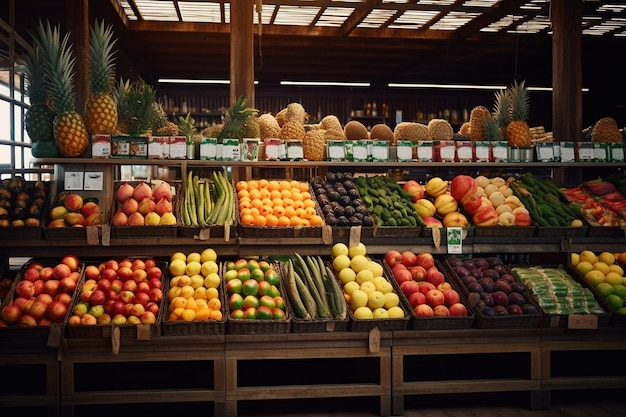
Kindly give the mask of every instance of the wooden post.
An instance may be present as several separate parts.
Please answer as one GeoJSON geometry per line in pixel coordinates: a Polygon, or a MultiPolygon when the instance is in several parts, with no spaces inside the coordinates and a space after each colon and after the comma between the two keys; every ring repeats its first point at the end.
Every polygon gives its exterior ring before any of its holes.
{"type": "Polygon", "coordinates": [[[230,4],[230,23],[231,27],[230,42],[230,99],[231,103],[239,96],[243,95],[248,99],[248,106],[254,107],[254,41],[253,24],[254,0],[239,0],[230,4]]]}
{"type": "Polygon", "coordinates": [[[74,1],[70,0],[66,0],[67,16],[67,25],[73,47],[73,54],[76,59],[74,80],[77,111],[79,114],[83,114],[84,107],[89,94],[88,81],[88,69],[89,33],[89,13],[88,0],[74,1]]]}
{"type": "Polygon", "coordinates": [[[580,141],[582,128],[582,72],[581,55],[582,33],[582,0],[552,0],[550,5],[553,34],[552,49],[553,74],[552,78],[553,90],[553,109],[552,114],[554,139],[561,141],[580,141]]]}

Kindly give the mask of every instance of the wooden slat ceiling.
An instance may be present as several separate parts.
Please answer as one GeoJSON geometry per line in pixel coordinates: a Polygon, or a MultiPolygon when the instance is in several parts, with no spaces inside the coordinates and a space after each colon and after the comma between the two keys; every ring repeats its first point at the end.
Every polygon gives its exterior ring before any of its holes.
{"type": "MultiPolygon", "coordinates": [[[[382,86],[389,82],[456,83],[477,83],[506,85],[514,78],[523,78],[536,85],[551,86],[551,50],[550,2],[544,0],[261,0],[259,10],[251,10],[255,25],[255,78],[260,85],[275,84],[281,80],[310,81],[365,81],[382,86]]],[[[131,62],[137,74],[153,84],[160,78],[229,79],[230,0],[101,0],[89,2],[90,18],[103,17],[115,24],[123,58],[131,62]]],[[[584,74],[583,83],[595,76],[592,72],[613,62],[610,57],[624,52],[626,44],[626,1],[583,1],[583,57],[590,70],[584,74]]],[[[19,24],[35,24],[38,19],[56,15],[64,0],[30,0],[16,5],[19,24]],[[29,3],[28,12],[21,16],[20,9],[24,3],[29,3]]]]}

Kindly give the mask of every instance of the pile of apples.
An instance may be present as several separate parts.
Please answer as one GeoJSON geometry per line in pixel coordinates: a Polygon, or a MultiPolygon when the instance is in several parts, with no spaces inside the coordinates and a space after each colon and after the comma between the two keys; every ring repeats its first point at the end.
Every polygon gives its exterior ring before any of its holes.
{"type": "Polygon", "coordinates": [[[54,323],[63,323],[67,313],[80,277],[80,264],[78,258],[73,255],[66,255],[59,263],[53,266],[45,266],[41,263],[36,261],[29,263],[22,272],[21,278],[15,287],[12,301],[4,306],[0,312],[0,328],[12,325],[24,327],[41,326],[49,326],[54,323]]]}
{"type": "Polygon", "coordinates": [[[71,193],[61,192],[55,199],[54,205],[49,212],[50,221],[47,226],[51,228],[56,227],[74,227],[95,226],[103,224],[103,214],[101,209],[97,202],[89,200],[85,201],[81,195],[76,193],[71,193]]]}
{"type": "Polygon", "coordinates": [[[115,212],[111,218],[111,224],[116,227],[127,226],[143,226],[176,225],[176,218],[173,213],[172,194],[170,186],[167,182],[162,182],[153,190],[151,186],[146,182],[142,182],[135,187],[128,183],[124,183],[118,187],[115,194],[116,208],[115,212]]]}
{"type": "Polygon", "coordinates": [[[386,252],[384,259],[386,263],[391,269],[392,273],[402,292],[406,297],[416,316],[423,317],[467,316],[468,312],[459,295],[446,280],[444,275],[436,265],[432,254],[426,252],[417,254],[408,250],[401,253],[395,250],[386,252]]]}
{"type": "Polygon", "coordinates": [[[114,259],[107,260],[97,265],[87,265],[84,272],[85,280],[81,287],[77,302],[74,306],[68,321],[68,325],[117,325],[146,323],[151,324],[156,323],[163,294],[163,272],[153,258],[141,259],[132,259],[126,258],[119,261],[114,259]]]}
{"type": "Polygon", "coordinates": [[[211,248],[207,248],[200,252],[193,252],[186,254],[182,252],[175,252],[170,257],[169,271],[172,276],[167,296],[169,301],[167,322],[215,320],[219,321],[223,317],[219,292],[221,280],[219,273],[219,266],[217,262],[217,252],[211,248]]]}

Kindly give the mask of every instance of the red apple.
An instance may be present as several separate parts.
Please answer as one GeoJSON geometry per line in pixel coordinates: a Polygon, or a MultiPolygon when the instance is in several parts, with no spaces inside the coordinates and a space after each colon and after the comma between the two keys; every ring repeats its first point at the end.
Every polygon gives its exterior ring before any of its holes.
{"type": "Polygon", "coordinates": [[[103,306],[103,311],[108,314],[111,314],[113,304],[118,300],[114,300],[110,298],[107,298],[107,302],[106,300],[103,306]]]}
{"type": "Polygon", "coordinates": [[[106,301],[106,295],[104,291],[97,289],[96,289],[91,292],[89,299],[90,304],[95,305],[103,305],[106,301]]]}
{"type": "Polygon", "coordinates": [[[408,268],[404,265],[402,263],[398,263],[394,265],[391,268],[392,273],[395,275],[395,273],[399,270],[408,270],[408,268]]]}
{"type": "Polygon", "coordinates": [[[401,254],[399,251],[395,250],[391,250],[387,252],[386,253],[384,259],[390,267],[392,267],[397,264],[401,263],[401,254]]]}
{"type": "Polygon", "coordinates": [[[53,274],[53,267],[44,267],[40,272],[40,276],[42,280],[46,281],[52,278],[53,274]]]}
{"type": "Polygon", "coordinates": [[[439,228],[443,227],[443,226],[442,222],[438,219],[432,216],[427,216],[422,218],[423,221],[425,226],[429,228],[433,228],[435,227],[439,228]]]}
{"type": "Polygon", "coordinates": [[[456,175],[450,183],[450,194],[458,201],[462,201],[468,194],[472,194],[476,193],[478,186],[476,180],[472,177],[468,175],[456,175]]]}
{"type": "Polygon", "coordinates": [[[44,293],[45,281],[41,280],[34,281],[33,283],[35,290],[35,296],[37,296],[43,293],[44,293]]]}
{"type": "Polygon", "coordinates": [[[133,272],[130,266],[120,266],[120,267],[117,271],[117,276],[120,280],[125,281],[131,280],[133,272]]]}
{"type": "MultiPolygon", "coordinates": [[[[37,301],[38,300],[43,301],[46,305],[53,301],[55,299],[61,294],[65,294],[64,293],[60,293],[54,296],[54,298],[50,295],[48,294],[42,293],[36,296],[37,301]]],[[[71,295],[67,294],[66,295],[70,297],[71,300],[71,295]]]]}
{"type": "Polygon", "coordinates": [[[163,292],[161,288],[151,288],[148,294],[150,296],[150,300],[155,303],[160,303],[163,297],[163,292]]]}
{"type": "Polygon", "coordinates": [[[59,280],[63,278],[69,277],[70,273],[72,272],[69,266],[65,264],[62,263],[57,265],[53,268],[53,278],[59,280]]]}
{"type": "Polygon", "coordinates": [[[80,265],[77,256],[73,255],[67,255],[62,258],[61,263],[67,265],[70,269],[70,271],[78,271],[80,265]]]}
{"type": "Polygon", "coordinates": [[[450,316],[449,308],[444,305],[436,305],[433,309],[433,313],[435,317],[441,317],[450,316]]]}
{"type": "Polygon", "coordinates": [[[32,281],[21,281],[16,285],[15,289],[15,293],[20,297],[22,297],[26,299],[29,299],[35,296],[35,287],[32,281]]]}
{"type": "Polygon", "coordinates": [[[443,293],[440,291],[436,289],[432,290],[430,290],[425,294],[426,298],[426,303],[432,307],[434,307],[438,305],[442,305],[445,303],[445,299],[443,293]]]}
{"type": "Polygon", "coordinates": [[[130,280],[123,282],[122,290],[125,291],[129,291],[134,293],[137,289],[137,283],[131,280],[130,280]]]}
{"type": "Polygon", "coordinates": [[[73,193],[69,193],[64,200],[64,206],[70,211],[75,212],[79,212],[83,205],[83,199],[79,194],[73,193]]]}
{"type": "Polygon", "coordinates": [[[93,280],[87,280],[82,284],[81,291],[81,292],[90,291],[91,291],[97,288],[97,281],[93,280]]]}
{"type": "Polygon", "coordinates": [[[452,287],[450,283],[446,281],[445,281],[441,283],[435,287],[439,290],[443,292],[444,290],[451,289],[452,287]]]}
{"type": "Polygon", "coordinates": [[[147,303],[151,301],[149,294],[145,292],[140,292],[135,295],[135,302],[136,304],[140,304],[145,307],[147,303]]]}
{"type": "Polygon", "coordinates": [[[411,251],[407,250],[408,251],[403,251],[401,254],[401,263],[407,267],[408,268],[412,267],[412,266],[416,265],[416,261],[417,257],[416,254],[411,251]]]}
{"type": "Polygon", "coordinates": [[[455,304],[460,302],[460,297],[457,291],[453,289],[446,289],[441,292],[444,296],[445,302],[444,304],[449,307],[455,304]]]}
{"type": "Polygon", "coordinates": [[[436,287],[445,281],[445,278],[442,272],[438,270],[437,266],[432,266],[426,269],[426,280],[432,284],[436,287]]]}
{"type": "Polygon", "coordinates": [[[80,273],[78,271],[74,271],[70,273],[69,278],[73,280],[76,283],[78,283],[78,281],[80,278],[80,273]]]}
{"type": "Polygon", "coordinates": [[[37,320],[45,316],[48,305],[44,302],[37,299],[33,299],[27,312],[23,310],[23,313],[29,314],[33,316],[37,320]]]}
{"type": "Polygon", "coordinates": [[[125,304],[122,300],[118,300],[113,303],[110,308],[111,312],[110,314],[114,316],[120,314],[125,314],[126,310],[125,304]]]}
{"type": "Polygon", "coordinates": [[[156,316],[153,312],[149,311],[144,311],[144,313],[143,313],[139,316],[141,323],[148,324],[152,324],[156,322],[156,316]]]}
{"type": "Polygon", "coordinates": [[[143,269],[134,269],[132,275],[131,279],[138,283],[142,282],[146,282],[148,278],[147,277],[147,272],[143,269]]]}
{"type": "Polygon", "coordinates": [[[532,222],[532,219],[528,213],[521,212],[515,214],[515,225],[520,226],[530,226],[532,222]]]}
{"type": "Polygon", "coordinates": [[[22,274],[22,279],[26,281],[34,282],[40,279],[40,269],[30,266],[29,267],[25,269],[23,275],[22,274]]]}
{"type": "Polygon", "coordinates": [[[4,306],[0,312],[0,318],[7,323],[10,324],[16,323],[19,318],[22,314],[21,310],[23,309],[19,306],[14,303],[4,306]]]}
{"type": "Polygon", "coordinates": [[[102,278],[97,281],[97,289],[101,290],[106,292],[107,291],[111,290],[112,282],[111,280],[103,278],[102,278]]]}
{"type": "Polygon", "coordinates": [[[92,279],[97,280],[100,276],[100,270],[97,266],[93,265],[87,265],[84,271],[86,279],[92,279]]]}
{"type": "Polygon", "coordinates": [[[493,226],[497,225],[498,219],[498,214],[496,210],[493,206],[488,206],[481,209],[472,216],[473,223],[477,226],[493,226]]]}
{"type": "Polygon", "coordinates": [[[414,282],[411,273],[408,269],[398,269],[394,275],[394,277],[396,280],[400,285],[408,281],[414,282]]]}
{"type": "Polygon", "coordinates": [[[434,315],[433,309],[427,304],[421,304],[414,308],[414,313],[419,317],[433,317],[434,315]]]}
{"type": "Polygon", "coordinates": [[[134,260],[133,260],[131,265],[131,269],[135,270],[139,269],[144,270],[146,270],[146,266],[144,261],[141,259],[136,259],[134,260]]]}
{"type": "Polygon", "coordinates": [[[139,317],[145,312],[145,308],[144,305],[137,303],[135,303],[132,307],[129,312],[130,315],[134,316],[139,317]]]}
{"type": "Polygon", "coordinates": [[[120,280],[116,278],[111,281],[111,290],[112,290],[118,293],[123,290],[123,282],[120,280]]]}
{"type": "Polygon", "coordinates": [[[148,281],[148,283],[151,289],[156,288],[161,289],[163,285],[163,284],[160,278],[153,277],[155,278],[150,278],[148,281]]]}
{"type": "Polygon", "coordinates": [[[409,269],[410,272],[413,278],[413,280],[418,281],[424,281],[426,278],[426,269],[419,265],[415,265],[409,269]]]}
{"type": "Polygon", "coordinates": [[[111,300],[115,301],[119,299],[119,293],[113,290],[114,289],[108,289],[110,290],[106,291],[105,292],[107,299],[107,300],[111,300]]]}
{"type": "Polygon", "coordinates": [[[145,268],[147,270],[151,268],[156,266],[156,260],[153,258],[148,258],[144,260],[145,268]]]}
{"type": "Polygon", "coordinates": [[[415,202],[424,197],[425,189],[424,185],[420,184],[414,180],[409,180],[403,185],[403,189],[412,196],[411,202],[415,202]]]}
{"type": "Polygon", "coordinates": [[[117,274],[117,270],[115,270],[111,268],[105,268],[100,271],[100,278],[108,280],[112,282],[118,278],[117,274]]]}
{"type": "Polygon", "coordinates": [[[37,320],[37,326],[42,327],[50,326],[52,323],[52,321],[46,316],[43,317],[37,320]]]}
{"type": "Polygon", "coordinates": [[[63,320],[69,308],[65,304],[60,301],[54,301],[47,307],[46,314],[49,319],[55,322],[59,322],[57,321],[63,320]]]}
{"type": "MultiPolygon", "coordinates": [[[[71,294],[75,291],[77,284],[72,278],[68,277],[64,278],[59,281],[59,291],[62,292],[66,293],[71,294]]],[[[52,281],[48,281],[46,282],[50,282],[52,281]]]]}
{"type": "Polygon", "coordinates": [[[12,305],[13,304],[17,306],[21,309],[23,306],[28,300],[28,299],[23,297],[17,296],[19,297],[14,298],[12,305]]]}
{"type": "Polygon", "coordinates": [[[150,301],[146,306],[146,311],[151,311],[155,316],[158,315],[159,310],[159,306],[157,302],[150,301]]]}
{"type": "Polygon", "coordinates": [[[132,269],[132,261],[129,259],[131,258],[125,258],[119,261],[119,267],[127,267],[132,269]]]}
{"type": "Polygon", "coordinates": [[[450,306],[449,307],[449,311],[451,316],[466,316],[468,315],[467,308],[461,303],[457,303],[450,306]]]}
{"type": "Polygon", "coordinates": [[[133,292],[131,291],[126,290],[122,290],[119,294],[119,300],[125,303],[130,303],[134,302],[135,296],[133,292]]]}
{"type": "Polygon", "coordinates": [[[422,281],[418,283],[419,285],[419,291],[426,295],[429,291],[434,290],[436,290],[436,287],[432,284],[427,281],[422,281]]]}
{"type": "Polygon", "coordinates": [[[135,291],[133,292],[137,293],[144,292],[142,293],[147,293],[150,291],[150,287],[148,282],[146,281],[142,281],[137,283],[137,287],[135,291]]]}
{"type": "Polygon", "coordinates": [[[17,326],[24,327],[33,327],[37,326],[37,320],[31,315],[27,314],[23,314],[17,319],[16,324],[17,326]]]}
{"type": "Polygon", "coordinates": [[[50,294],[51,296],[55,296],[59,291],[60,293],[60,281],[56,279],[51,279],[47,281],[46,281],[44,285],[44,290],[43,288],[44,293],[50,294]]]}
{"type": "Polygon", "coordinates": [[[406,281],[401,284],[400,285],[400,289],[404,295],[408,298],[412,293],[420,291],[419,290],[419,284],[416,282],[412,280],[408,281],[406,281]]]}
{"type": "Polygon", "coordinates": [[[107,325],[111,324],[112,318],[110,314],[105,312],[106,313],[102,313],[98,318],[97,316],[97,324],[102,325],[107,325]]]}
{"type": "Polygon", "coordinates": [[[425,295],[422,293],[418,291],[416,291],[408,297],[408,300],[411,306],[414,308],[419,305],[422,304],[426,303],[425,295]]]}
{"type": "Polygon", "coordinates": [[[468,214],[472,215],[477,212],[481,208],[483,204],[483,200],[481,196],[476,193],[469,193],[461,200],[463,208],[468,214]]]}
{"type": "Polygon", "coordinates": [[[422,266],[423,268],[427,270],[435,264],[434,261],[433,255],[427,252],[421,252],[423,253],[418,253],[416,256],[416,265],[422,266]]]}
{"type": "Polygon", "coordinates": [[[66,293],[60,293],[56,295],[53,300],[61,302],[67,306],[71,305],[72,297],[70,294],[66,293]]]}
{"type": "Polygon", "coordinates": [[[146,268],[147,276],[148,280],[156,279],[160,281],[162,277],[162,269],[156,266],[151,266],[146,268]]]}
{"type": "Polygon", "coordinates": [[[109,260],[105,262],[104,267],[108,269],[112,269],[116,272],[119,268],[119,263],[115,260],[109,260]]]}

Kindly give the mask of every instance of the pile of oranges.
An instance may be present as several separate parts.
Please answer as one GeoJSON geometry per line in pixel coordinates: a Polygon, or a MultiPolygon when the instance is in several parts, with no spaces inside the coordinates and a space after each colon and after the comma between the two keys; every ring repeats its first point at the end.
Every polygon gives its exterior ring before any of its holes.
{"type": "Polygon", "coordinates": [[[322,225],[323,219],[318,214],[315,201],[311,195],[308,182],[293,180],[271,180],[262,179],[258,180],[239,181],[236,184],[240,221],[241,225],[248,225],[272,227],[305,227],[322,225]]]}

